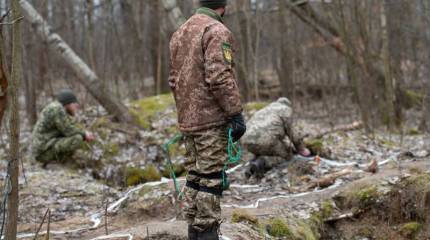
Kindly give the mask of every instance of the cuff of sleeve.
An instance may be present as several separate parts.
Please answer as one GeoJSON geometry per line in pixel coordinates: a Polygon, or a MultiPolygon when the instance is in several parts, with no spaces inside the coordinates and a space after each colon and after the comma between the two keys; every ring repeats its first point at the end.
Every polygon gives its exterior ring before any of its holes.
{"type": "Polygon", "coordinates": [[[238,108],[233,108],[228,112],[227,113],[227,118],[229,118],[242,113],[243,112],[243,108],[241,107],[236,107],[238,108]]]}

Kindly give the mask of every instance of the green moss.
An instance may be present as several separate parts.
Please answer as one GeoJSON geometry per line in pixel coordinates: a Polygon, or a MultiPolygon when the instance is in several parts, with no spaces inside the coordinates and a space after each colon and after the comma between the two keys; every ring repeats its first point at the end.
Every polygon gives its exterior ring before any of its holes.
{"type": "Polygon", "coordinates": [[[244,109],[249,112],[253,111],[257,111],[262,109],[268,105],[270,103],[264,102],[250,102],[246,104],[245,105],[244,109]]]}
{"type": "Polygon", "coordinates": [[[310,223],[314,230],[316,230],[320,228],[321,225],[322,227],[323,221],[323,216],[321,212],[319,211],[313,211],[308,221],[310,223]]]}
{"type": "Polygon", "coordinates": [[[157,168],[152,165],[150,165],[143,169],[137,168],[127,168],[126,171],[126,182],[127,186],[131,186],[136,185],[142,183],[154,181],[158,181],[161,179],[161,175],[157,168]]]}
{"type": "Polygon", "coordinates": [[[306,146],[313,154],[317,155],[323,152],[323,146],[324,148],[323,140],[321,139],[309,139],[311,140],[306,140],[305,143],[306,146]]]}
{"type": "Polygon", "coordinates": [[[315,234],[313,228],[307,222],[303,221],[302,221],[298,223],[298,226],[296,230],[296,235],[295,239],[300,240],[315,240],[319,239],[319,235],[315,234]]]}
{"type": "Polygon", "coordinates": [[[137,121],[139,125],[145,129],[150,129],[152,121],[156,118],[158,113],[165,111],[168,107],[174,105],[174,100],[172,94],[164,94],[156,96],[146,98],[133,102],[132,102],[130,111],[137,121]]]}
{"type": "Polygon", "coordinates": [[[409,128],[408,134],[411,135],[419,135],[420,133],[418,129],[419,128],[411,128],[410,130],[409,128]]]}
{"type": "Polygon", "coordinates": [[[247,211],[243,210],[234,210],[231,218],[231,222],[235,223],[244,222],[251,224],[257,227],[259,222],[257,217],[250,215],[247,211]]]}
{"type": "Polygon", "coordinates": [[[360,190],[361,191],[356,192],[355,196],[358,200],[361,207],[365,207],[370,205],[376,201],[379,195],[376,187],[375,186],[371,186],[360,190]]]}
{"type": "Polygon", "coordinates": [[[401,95],[401,102],[403,107],[407,109],[413,108],[414,107],[421,106],[423,99],[423,94],[415,92],[416,91],[410,90],[404,90],[401,95]]]}
{"type": "Polygon", "coordinates": [[[396,145],[397,144],[393,141],[388,139],[382,139],[381,142],[385,147],[395,147],[396,145]]]}
{"type": "MultiPolygon", "coordinates": [[[[179,164],[173,163],[173,169],[176,176],[177,177],[181,176],[185,171],[185,167],[181,164],[179,164]]],[[[167,164],[163,167],[162,176],[166,178],[170,178],[170,169],[168,165],[167,164]]]]}
{"type": "Polygon", "coordinates": [[[409,239],[415,239],[415,238],[417,234],[421,229],[423,225],[417,222],[408,222],[410,223],[403,224],[400,228],[400,234],[405,237],[409,239]]]}
{"type": "Polygon", "coordinates": [[[143,182],[142,171],[142,169],[136,168],[127,168],[126,173],[126,182],[127,186],[133,186],[139,184],[143,182]]]}
{"type": "Polygon", "coordinates": [[[284,238],[282,237],[287,237],[291,238],[293,236],[291,231],[287,223],[284,219],[278,217],[271,220],[270,221],[268,226],[269,234],[275,237],[284,238]]]}
{"type": "Polygon", "coordinates": [[[426,174],[422,174],[415,176],[410,177],[407,181],[408,186],[409,185],[413,185],[416,189],[425,189],[430,187],[430,173],[424,173],[426,174]]]}
{"type": "Polygon", "coordinates": [[[281,218],[277,217],[270,220],[267,226],[268,233],[274,237],[282,239],[297,240],[318,240],[320,237],[319,231],[321,230],[320,225],[322,224],[322,220],[318,220],[318,226],[311,219],[305,220],[299,220],[295,218],[289,218],[288,222],[281,218]]]}
{"type": "Polygon", "coordinates": [[[151,165],[148,165],[143,171],[143,175],[142,175],[145,182],[156,181],[162,180],[161,179],[161,175],[159,171],[155,166],[151,165]]]}
{"type": "Polygon", "coordinates": [[[321,213],[323,218],[325,219],[331,217],[331,216],[333,212],[333,204],[329,201],[328,200],[324,201],[321,205],[321,213]]]}
{"type": "Polygon", "coordinates": [[[92,129],[90,130],[97,130],[98,128],[102,128],[107,125],[109,124],[109,120],[105,117],[101,117],[99,118],[94,122],[90,128],[92,129]]]}
{"type": "Polygon", "coordinates": [[[108,143],[103,146],[104,148],[104,153],[110,156],[117,156],[119,154],[120,150],[120,149],[119,145],[115,143],[110,142],[108,143]]]}

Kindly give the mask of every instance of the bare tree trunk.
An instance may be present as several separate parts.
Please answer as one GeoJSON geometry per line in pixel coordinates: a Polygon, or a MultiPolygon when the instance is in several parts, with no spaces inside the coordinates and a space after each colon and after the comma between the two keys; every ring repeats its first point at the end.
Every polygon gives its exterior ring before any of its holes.
{"type": "Polygon", "coordinates": [[[87,42],[88,52],[90,65],[92,69],[96,70],[96,63],[94,53],[94,49],[93,45],[94,41],[94,28],[93,17],[94,5],[93,0],[86,0],[87,14],[87,23],[88,27],[87,42]]]}
{"type": "Polygon", "coordinates": [[[280,33],[284,32],[281,37],[280,44],[280,62],[278,65],[277,69],[282,95],[291,99],[292,99],[293,95],[294,87],[293,72],[294,68],[293,59],[293,55],[291,49],[290,39],[289,38],[292,24],[290,23],[291,19],[287,17],[285,2],[282,0],[278,0],[279,10],[279,31],[280,33]]]}
{"type": "Polygon", "coordinates": [[[102,83],[97,76],[88,66],[64,41],[59,35],[53,32],[47,23],[37,12],[29,2],[25,0],[21,0],[20,3],[26,17],[26,18],[33,26],[42,39],[47,42],[52,49],[75,71],[80,81],[95,99],[111,114],[118,120],[122,122],[126,122],[130,123],[134,122],[128,110],[119,100],[114,98],[112,94],[105,89],[102,88],[102,83]]]}
{"type": "Polygon", "coordinates": [[[382,56],[384,64],[385,86],[385,92],[386,112],[386,123],[389,129],[393,131],[394,125],[395,116],[394,107],[395,96],[394,89],[394,85],[391,67],[390,61],[389,40],[387,22],[387,17],[385,7],[386,2],[384,0],[381,4],[381,15],[382,43],[382,56]]]}
{"type": "MultiPolygon", "coordinates": [[[[424,96],[422,102],[422,112],[420,125],[420,129],[424,131],[430,131],[430,84],[428,81],[424,81],[424,96]]],[[[422,14],[424,19],[425,25],[423,25],[428,27],[424,29],[424,38],[425,38],[424,42],[428,45],[430,44],[430,5],[429,1],[425,0],[421,0],[420,5],[421,9],[423,12],[422,14]]],[[[427,54],[424,60],[428,67],[427,69],[429,69],[430,65],[430,56],[427,54]]]]}
{"type": "Polygon", "coordinates": [[[352,42],[351,38],[348,33],[346,22],[346,17],[344,13],[344,0],[339,0],[341,1],[337,1],[338,5],[337,12],[339,13],[340,21],[340,31],[339,33],[341,38],[344,43],[344,48],[346,52],[345,56],[347,68],[348,75],[351,80],[353,84],[356,98],[359,106],[360,114],[366,133],[371,133],[370,118],[370,106],[368,97],[365,92],[364,87],[364,83],[359,82],[357,74],[357,70],[355,67],[354,62],[352,58],[347,56],[353,56],[356,52],[352,42]]]}
{"type": "MultiPolygon", "coordinates": [[[[28,67],[27,71],[23,71],[23,77],[25,84],[25,99],[26,115],[28,119],[28,121],[31,127],[35,124],[37,120],[36,99],[35,87],[33,74],[32,67],[28,62],[24,67],[24,68],[28,67]]],[[[33,48],[31,43],[26,45],[24,49],[26,49],[23,51],[24,59],[29,59],[27,55],[30,55],[32,51],[31,49],[33,48]]]]}
{"type": "Polygon", "coordinates": [[[8,80],[4,70],[5,68],[4,64],[3,63],[4,56],[3,47],[3,39],[0,35],[0,130],[2,125],[2,120],[6,109],[7,103],[7,102],[8,80]]]}
{"type": "MultiPolygon", "coordinates": [[[[20,21],[18,21],[13,24],[12,37],[12,65],[10,91],[11,102],[10,131],[10,153],[7,174],[10,178],[10,192],[7,201],[7,213],[6,224],[5,239],[10,240],[16,239],[17,231],[18,212],[19,200],[18,188],[19,186],[18,182],[19,168],[19,120],[19,103],[18,101],[19,87],[21,80],[22,73],[21,50],[22,46],[21,40],[20,21]]],[[[21,13],[19,4],[19,0],[14,0],[11,2],[12,6],[12,19],[15,20],[21,18],[21,13]]]]}

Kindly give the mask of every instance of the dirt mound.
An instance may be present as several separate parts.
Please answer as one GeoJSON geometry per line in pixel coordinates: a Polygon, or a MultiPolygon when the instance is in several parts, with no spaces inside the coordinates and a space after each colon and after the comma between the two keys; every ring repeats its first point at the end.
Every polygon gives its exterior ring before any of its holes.
{"type": "Polygon", "coordinates": [[[390,179],[386,182],[380,184],[363,186],[339,194],[333,199],[342,214],[349,216],[338,220],[326,221],[324,228],[322,239],[389,239],[393,240],[416,239],[430,239],[430,226],[428,222],[430,219],[430,173],[425,173],[406,177],[402,179],[396,178],[390,179]]]}

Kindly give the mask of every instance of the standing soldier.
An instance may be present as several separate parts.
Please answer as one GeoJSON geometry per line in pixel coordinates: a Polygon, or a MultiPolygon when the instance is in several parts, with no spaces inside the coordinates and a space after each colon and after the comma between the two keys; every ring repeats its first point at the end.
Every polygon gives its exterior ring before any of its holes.
{"type": "Polygon", "coordinates": [[[170,43],[170,51],[171,57],[169,83],[174,95],[178,112],[178,119],[179,127],[184,136],[187,160],[185,166],[188,172],[186,186],[184,192],[185,199],[183,213],[189,224],[188,231],[189,239],[202,239],[208,240],[219,239],[218,235],[221,219],[220,199],[224,188],[222,181],[224,163],[229,159],[226,150],[228,135],[228,129],[232,128],[232,136],[234,141],[239,140],[246,130],[242,110],[240,95],[234,73],[234,62],[233,58],[234,42],[232,33],[224,26],[222,17],[225,12],[226,0],[200,0],[201,8],[183,25],[174,34],[170,43]]]}
{"type": "Polygon", "coordinates": [[[84,141],[93,141],[94,137],[92,134],[84,131],[79,128],[72,122],[71,117],[76,115],[79,108],[79,105],[76,97],[72,91],[66,89],[60,91],[57,95],[57,100],[46,106],[42,111],[34,128],[32,136],[32,151],[34,158],[45,166],[51,162],[58,161],[63,162],[69,158],[71,158],[76,150],[80,147],[84,141]]]}

